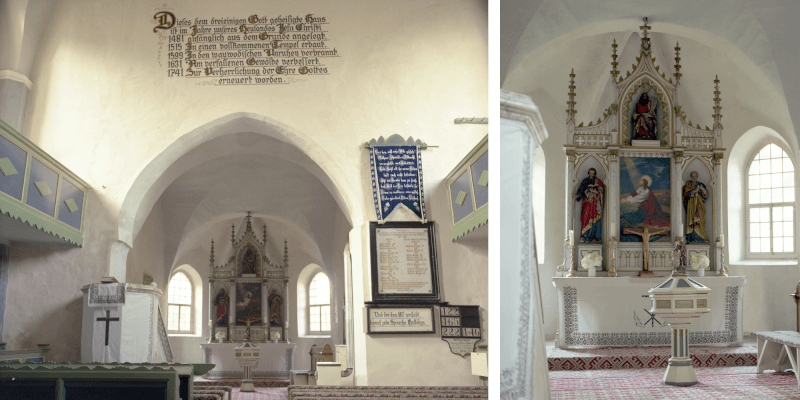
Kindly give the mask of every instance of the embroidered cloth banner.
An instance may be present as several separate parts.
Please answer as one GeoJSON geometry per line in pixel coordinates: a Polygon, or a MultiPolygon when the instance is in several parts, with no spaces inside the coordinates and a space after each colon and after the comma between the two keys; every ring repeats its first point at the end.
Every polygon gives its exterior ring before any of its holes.
{"type": "Polygon", "coordinates": [[[88,293],[88,307],[100,307],[121,306],[125,304],[125,283],[110,283],[108,284],[94,283],[90,285],[88,293]]]}
{"type": "Polygon", "coordinates": [[[401,203],[423,220],[426,219],[424,203],[424,196],[420,146],[416,145],[402,146],[396,145],[370,146],[370,160],[373,194],[378,220],[382,221],[401,203]]]}

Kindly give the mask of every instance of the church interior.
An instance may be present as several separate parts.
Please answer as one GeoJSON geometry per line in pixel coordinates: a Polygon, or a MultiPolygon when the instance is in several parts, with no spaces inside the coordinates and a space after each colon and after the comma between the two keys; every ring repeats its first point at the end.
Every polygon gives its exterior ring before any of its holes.
{"type": "Polygon", "coordinates": [[[309,384],[358,387],[403,387],[473,389],[472,398],[486,398],[486,349],[489,338],[487,147],[489,95],[488,7],[485,1],[291,1],[276,2],[27,0],[0,0],[0,235],[0,393],[56,393],[71,398],[119,397],[123,387],[173,398],[217,399],[286,398],[286,386],[309,384]],[[438,317],[460,313],[473,324],[465,338],[450,339],[438,317]],[[57,364],[61,372],[19,369],[41,361],[57,364]],[[387,164],[383,157],[410,172],[382,176],[387,164]],[[131,376],[102,366],[128,362],[131,376]],[[380,250],[397,240],[399,253],[380,250]],[[246,382],[262,397],[246,397],[246,382]],[[410,264],[399,268],[398,253],[410,264]],[[277,398],[263,391],[278,388],[277,398]]]}
{"type": "Polygon", "coordinates": [[[502,0],[500,22],[501,144],[514,139],[530,142],[529,160],[501,162],[500,176],[515,183],[502,187],[501,220],[501,302],[503,309],[519,310],[501,314],[500,361],[501,398],[572,399],[616,398],[725,399],[756,398],[797,398],[798,294],[796,166],[800,117],[800,48],[796,43],[800,30],[793,21],[800,13],[800,3],[788,1],[735,1],[611,2],[502,0]],[[508,233],[509,226],[528,207],[532,207],[534,226],[508,233]],[[533,346],[522,355],[517,348],[526,341],[533,346]],[[527,257],[533,259],[531,271],[522,270],[527,257]],[[525,187],[536,188],[531,197],[525,187]]]}

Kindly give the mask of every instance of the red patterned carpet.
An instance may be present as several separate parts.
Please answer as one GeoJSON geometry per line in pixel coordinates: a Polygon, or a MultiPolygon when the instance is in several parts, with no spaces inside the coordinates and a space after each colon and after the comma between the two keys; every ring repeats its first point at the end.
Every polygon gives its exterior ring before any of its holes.
{"type": "Polygon", "coordinates": [[[288,396],[287,393],[288,388],[284,387],[278,388],[265,388],[257,387],[255,392],[240,392],[238,387],[233,389],[233,400],[286,400],[288,396]]]}
{"type": "MultiPolygon", "coordinates": [[[[591,349],[563,349],[555,348],[549,351],[548,358],[549,371],[578,370],[619,369],[655,368],[666,368],[670,353],[670,347],[610,347],[591,349]]],[[[755,366],[757,361],[756,342],[750,341],[739,347],[690,346],[690,355],[696,367],[714,367],[755,366]]]]}
{"type": "Polygon", "coordinates": [[[800,399],[797,381],[792,373],[771,373],[757,374],[755,366],[729,367],[716,368],[700,367],[695,369],[699,384],[688,387],[665,386],[662,382],[665,369],[633,369],[566,371],[553,371],[549,372],[552,399],[574,400],[579,399],[606,400],[638,399],[647,400],[676,399],[722,400],[732,399],[736,400],[743,399],[749,400],[766,399],[800,399]]]}

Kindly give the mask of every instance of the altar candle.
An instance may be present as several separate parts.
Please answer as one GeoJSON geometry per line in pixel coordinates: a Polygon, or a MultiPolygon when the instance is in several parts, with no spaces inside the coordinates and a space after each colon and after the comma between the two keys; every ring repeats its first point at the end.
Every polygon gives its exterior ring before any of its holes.
{"type": "Polygon", "coordinates": [[[721,234],[719,240],[720,238],[720,247],[724,247],[724,234],[721,234]]]}
{"type": "Polygon", "coordinates": [[[568,233],[570,247],[574,247],[575,236],[574,231],[575,230],[569,230],[569,235],[568,233]]]}
{"type": "Polygon", "coordinates": [[[684,236],[684,231],[682,222],[681,224],[680,222],[679,227],[678,236],[684,236]]]}
{"type": "Polygon", "coordinates": [[[616,227],[615,222],[612,222],[611,225],[611,231],[612,235],[616,234],[616,227]]]}

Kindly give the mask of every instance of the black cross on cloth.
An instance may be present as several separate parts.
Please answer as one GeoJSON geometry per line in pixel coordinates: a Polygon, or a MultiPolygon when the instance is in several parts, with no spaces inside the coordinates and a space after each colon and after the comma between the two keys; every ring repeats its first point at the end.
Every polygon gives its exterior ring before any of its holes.
{"type": "Polygon", "coordinates": [[[115,321],[119,321],[119,318],[111,318],[110,315],[110,311],[106,309],[106,317],[104,318],[98,318],[97,321],[99,322],[104,320],[106,324],[105,329],[105,346],[108,346],[109,328],[109,326],[110,322],[115,321]]]}

